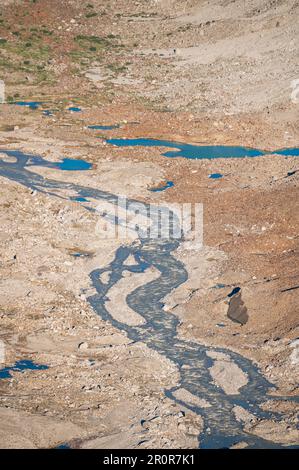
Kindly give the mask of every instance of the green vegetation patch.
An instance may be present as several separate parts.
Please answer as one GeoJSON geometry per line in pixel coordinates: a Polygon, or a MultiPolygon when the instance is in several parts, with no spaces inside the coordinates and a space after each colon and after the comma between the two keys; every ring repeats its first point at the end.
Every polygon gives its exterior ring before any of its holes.
{"type": "Polygon", "coordinates": [[[104,51],[114,50],[125,47],[121,44],[118,44],[119,37],[111,34],[105,37],[93,36],[81,35],[77,35],[74,39],[75,44],[76,42],[77,47],[68,53],[73,60],[81,63],[83,59],[88,62],[90,60],[102,60],[104,51]]]}
{"type": "Polygon", "coordinates": [[[111,46],[112,44],[109,38],[94,36],[89,36],[79,35],[75,37],[75,41],[82,47],[88,47],[96,45],[102,48],[106,48],[111,46]]]}
{"type": "MultiPolygon", "coordinates": [[[[54,77],[50,72],[45,69],[50,55],[50,49],[49,45],[45,45],[42,40],[33,36],[34,32],[33,32],[32,36],[24,38],[19,35],[15,35],[15,39],[10,41],[4,40],[0,44],[0,70],[2,74],[6,74],[9,72],[15,72],[21,74],[25,80],[25,74],[33,75],[35,83],[48,82],[53,82],[54,77]]],[[[14,82],[15,78],[12,74],[11,78],[14,82]]]]}

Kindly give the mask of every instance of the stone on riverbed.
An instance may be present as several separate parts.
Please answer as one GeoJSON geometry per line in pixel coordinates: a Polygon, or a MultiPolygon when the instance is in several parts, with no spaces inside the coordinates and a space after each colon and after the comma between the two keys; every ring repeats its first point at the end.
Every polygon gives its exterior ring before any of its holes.
{"type": "MultiPolygon", "coordinates": [[[[239,389],[246,385],[248,382],[248,378],[247,374],[242,371],[230,358],[223,353],[219,353],[221,354],[221,358],[215,360],[214,364],[209,370],[212,377],[216,385],[222,388],[226,394],[230,395],[239,394],[239,389]]],[[[207,356],[214,358],[217,353],[211,352],[207,352],[207,356]]]]}

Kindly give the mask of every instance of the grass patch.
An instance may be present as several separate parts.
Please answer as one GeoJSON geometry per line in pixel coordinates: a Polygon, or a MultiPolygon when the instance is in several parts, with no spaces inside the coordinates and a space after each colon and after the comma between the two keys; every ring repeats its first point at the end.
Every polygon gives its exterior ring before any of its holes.
{"type": "Polygon", "coordinates": [[[107,67],[110,70],[114,73],[119,74],[119,73],[123,73],[127,71],[127,67],[123,65],[113,64],[108,64],[107,67]]]}
{"type": "Polygon", "coordinates": [[[116,43],[117,36],[111,35],[105,37],[93,36],[81,35],[77,35],[74,40],[78,47],[69,52],[69,55],[73,60],[81,62],[84,58],[86,61],[93,60],[101,60],[103,51],[118,48],[125,47],[122,45],[116,43]]]}
{"type": "Polygon", "coordinates": [[[55,79],[53,73],[46,70],[47,62],[49,58],[50,49],[48,45],[44,45],[41,41],[33,37],[32,40],[25,42],[18,38],[16,41],[7,41],[2,44],[3,53],[0,57],[0,68],[1,74],[6,75],[6,80],[11,81],[15,83],[15,79],[20,80],[25,82],[26,75],[32,75],[33,83],[38,84],[44,82],[52,84],[55,79]],[[17,76],[13,75],[17,72],[17,76]]]}
{"type": "Polygon", "coordinates": [[[95,44],[101,47],[107,47],[112,44],[111,43],[108,38],[103,38],[96,36],[89,36],[79,35],[75,37],[75,41],[79,43],[81,46],[86,47],[91,44],[95,44]]]}

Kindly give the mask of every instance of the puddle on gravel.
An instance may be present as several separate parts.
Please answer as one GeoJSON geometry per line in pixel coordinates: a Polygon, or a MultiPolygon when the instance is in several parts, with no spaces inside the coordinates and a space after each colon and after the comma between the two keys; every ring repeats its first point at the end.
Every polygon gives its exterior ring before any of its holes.
{"type": "Polygon", "coordinates": [[[74,197],[69,198],[73,201],[80,202],[88,202],[88,200],[86,198],[78,196],[74,197]]]}
{"type": "Polygon", "coordinates": [[[111,130],[116,129],[120,127],[119,124],[115,124],[117,125],[92,125],[88,126],[88,129],[97,130],[111,130]]]}
{"type": "Polygon", "coordinates": [[[77,252],[75,253],[70,254],[72,255],[72,256],[77,258],[82,257],[89,257],[90,255],[85,253],[77,252]]]}
{"type": "Polygon", "coordinates": [[[239,292],[240,292],[241,288],[239,287],[235,287],[228,295],[228,297],[232,297],[239,292]]]}
{"type": "Polygon", "coordinates": [[[163,183],[159,186],[150,188],[149,191],[154,192],[159,192],[164,191],[169,188],[174,187],[174,183],[171,181],[167,181],[164,185],[163,183]]]}
{"type": "Polygon", "coordinates": [[[86,251],[81,251],[77,250],[79,251],[70,251],[69,254],[74,257],[77,258],[83,258],[92,257],[94,253],[86,251]]]}
{"type": "Polygon", "coordinates": [[[107,143],[120,147],[133,147],[137,146],[150,147],[161,147],[172,148],[173,150],[162,153],[163,156],[170,157],[182,157],[190,159],[204,159],[227,158],[233,158],[256,157],[264,155],[271,155],[276,154],[288,156],[299,156],[299,148],[294,148],[278,150],[271,152],[263,151],[258,149],[239,146],[230,146],[216,145],[206,146],[191,144],[187,144],[163,140],[149,139],[145,138],[127,139],[123,138],[121,139],[107,139],[107,143]]]}
{"type": "Polygon", "coordinates": [[[83,110],[79,107],[69,107],[68,110],[72,112],[80,112],[83,110]]]}
{"type": "Polygon", "coordinates": [[[21,372],[27,370],[44,370],[48,369],[48,366],[44,365],[37,364],[30,360],[22,360],[18,361],[12,366],[7,367],[0,369],[0,379],[12,378],[11,372],[21,372]]]}
{"type": "Polygon", "coordinates": [[[209,178],[212,179],[219,179],[223,177],[223,175],[219,173],[213,173],[209,175],[209,178]]]}
{"type": "Polygon", "coordinates": [[[19,101],[11,103],[20,106],[27,107],[33,110],[38,109],[42,104],[42,102],[32,101],[27,101],[29,102],[23,101],[19,101]]]}

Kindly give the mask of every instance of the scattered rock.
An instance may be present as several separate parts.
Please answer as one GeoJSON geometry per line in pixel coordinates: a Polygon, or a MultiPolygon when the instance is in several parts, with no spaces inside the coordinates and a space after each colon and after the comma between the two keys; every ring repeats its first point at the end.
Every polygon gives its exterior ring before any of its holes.
{"type": "Polygon", "coordinates": [[[248,383],[248,379],[247,374],[242,371],[235,363],[229,360],[216,360],[212,367],[208,369],[214,381],[217,385],[223,389],[226,394],[231,395],[238,394],[240,389],[241,388],[248,383]]]}

